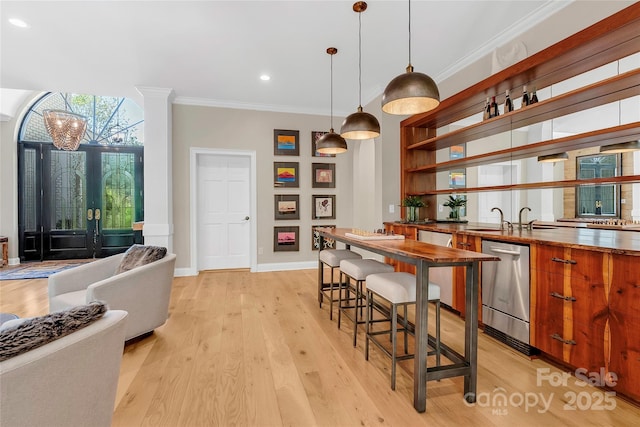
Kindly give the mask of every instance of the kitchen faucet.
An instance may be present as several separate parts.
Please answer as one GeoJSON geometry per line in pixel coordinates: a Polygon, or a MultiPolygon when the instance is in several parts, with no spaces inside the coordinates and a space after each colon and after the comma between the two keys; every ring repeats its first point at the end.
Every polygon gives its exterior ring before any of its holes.
{"type": "Polygon", "coordinates": [[[496,210],[499,212],[500,216],[500,229],[503,230],[504,230],[504,224],[506,221],[508,228],[508,229],[512,229],[513,227],[512,223],[504,220],[504,216],[503,212],[500,208],[496,207],[495,207],[491,209],[491,213],[492,212],[496,210]]]}
{"type": "MultiPolygon", "coordinates": [[[[521,231],[523,229],[522,214],[524,210],[528,210],[530,213],[531,209],[530,208],[525,206],[519,211],[519,222],[518,227],[521,231]]],[[[535,220],[533,220],[527,223],[525,227],[530,230],[532,229],[532,225],[535,220]]]]}

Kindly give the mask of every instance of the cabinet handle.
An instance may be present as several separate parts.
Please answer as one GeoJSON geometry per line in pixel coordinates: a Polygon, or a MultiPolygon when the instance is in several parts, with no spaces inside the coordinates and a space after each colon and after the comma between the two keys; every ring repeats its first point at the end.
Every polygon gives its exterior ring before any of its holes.
{"type": "Polygon", "coordinates": [[[470,243],[462,242],[458,242],[458,245],[461,246],[468,247],[472,245],[470,243]]]}
{"type": "Polygon", "coordinates": [[[555,333],[556,334],[551,335],[551,339],[552,338],[561,342],[564,344],[573,345],[577,345],[577,343],[573,340],[566,340],[562,338],[559,334],[555,333]]]}
{"type": "Polygon", "coordinates": [[[561,259],[556,257],[552,257],[551,260],[555,262],[559,262],[567,264],[577,264],[577,261],[573,260],[569,260],[561,259]]]}
{"type": "Polygon", "coordinates": [[[560,294],[556,292],[551,292],[550,295],[551,297],[562,299],[566,301],[575,302],[576,300],[576,298],[572,296],[565,296],[560,294]]]}

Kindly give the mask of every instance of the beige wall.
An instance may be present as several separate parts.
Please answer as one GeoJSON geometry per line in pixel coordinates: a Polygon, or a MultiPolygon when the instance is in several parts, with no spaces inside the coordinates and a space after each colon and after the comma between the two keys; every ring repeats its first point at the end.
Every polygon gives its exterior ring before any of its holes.
{"type": "MultiPolygon", "coordinates": [[[[258,255],[258,264],[265,264],[310,261],[316,259],[318,253],[311,250],[311,226],[335,224],[339,226],[351,226],[353,189],[352,174],[352,160],[353,142],[348,142],[349,152],[332,158],[311,156],[311,131],[326,131],[329,125],[329,118],[324,116],[241,110],[174,104],[173,109],[173,146],[174,250],[178,256],[176,268],[190,268],[190,148],[221,148],[239,150],[255,150],[257,162],[257,248],[264,253],[258,255]],[[274,188],[273,183],[273,161],[283,161],[300,162],[300,188],[274,188]],[[273,156],[273,133],[274,129],[300,130],[300,156],[273,156]],[[300,226],[300,252],[273,252],[273,226],[300,226]],[[300,220],[274,221],[274,194],[300,194],[300,220]],[[316,221],[311,219],[312,194],[336,194],[337,215],[335,220],[316,221]],[[310,164],[314,163],[336,163],[336,189],[312,188],[310,164]]],[[[334,118],[334,127],[338,128],[343,118],[334,118]]]]}
{"type": "Polygon", "coordinates": [[[34,102],[43,93],[37,92],[20,106],[17,110],[15,117],[5,122],[0,120],[0,235],[5,236],[9,238],[9,262],[13,264],[18,264],[18,227],[17,196],[18,192],[17,167],[17,149],[16,144],[19,128],[23,115],[30,104],[34,102]]]}
{"type": "MultiPolygon", "coordinates": [[[[189,267],[189,147],[231,148],[256,150],[258,167],[258,247],[262,247],[264,254],[258,256],[258,263],[276,263],[312,260],[316,255],[310,251],[311,225],[319,222],[311,221],[311,205],[310,165],[313,160],[310,151],[310,131],[327,129],[328,117],[318,116],[174,105],[173,119],[174,203],[174,245],[178,257],[177,268],[189,267]],[[273,206],[272,167],[274,161],[272,135],[274,128],[301,130],[301,186],[298,193],[301,197],[302,213],[300,221],[278,221],[299,225],[301,229],[300,253],[272,253],[273,206]]],[[[338,218],[330,223],[358,226],[358,209],[374,209],[374,215],[368,217],[367,224],[399,219],[399,210],[389,214],[388,205],[399,203],[400,174],[399,147],[399,122],[404,118],[381,114],[379,97],[365,105],[365,110],[379,117],[383,134],[375,140],[375,177],[373,182],[354,182],[352,172],[353,163],[359,161],[350,153],[336,158],[338,189],[336,187],[338,218]],[[353,193],[374,185],[373,198],[355,210],[350,207],[353,193]]],[[[514,40],[524,42],[530,55],[572,34],[633,3],[628,1],[575,1],[545,21],[514,40]]],[[[0,233],[11,238],[10,257],[17,258],[17,180],[15,139],[18,121],[0,122],[0,233]]],[[[491,75],[491,55],[487,55],[450,77],[433,76],[438,82],[442,100],[491,75]]],[[[339,129],[342,118],[334,118],[334,127],[339,129]]],[[[402,72],[406,64],[398,64],[398,73],[402,72]]],[[[430,70],[417,70],[428,74],[430,70]]]]}

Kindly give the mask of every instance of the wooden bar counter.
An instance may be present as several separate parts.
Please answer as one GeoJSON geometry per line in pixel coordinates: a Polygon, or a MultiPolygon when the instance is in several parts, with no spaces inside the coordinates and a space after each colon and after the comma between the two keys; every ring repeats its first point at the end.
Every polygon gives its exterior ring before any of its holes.
{"type": "MultiPolygon", "coordinates": [[[[320,237],[320,248],[324,245],[323,239],[328,238],[343,243],[348,247],[353,246],[416,266],[416,299],[414,377],[414,407],[419,412],[426,411],[426,393],[427,381],[464,375],[464,398],[472,404],[476,398],[478,326],[479,263],[485,261],[498,261],[496,257],[476,252],[438,246],[410,239],[402,240],[367,240],[347,235],[352,233],[352,229],[342,228],[330,228],[316,227],[320,237]],[[464,266],[466,270],[466,304],[469,309],[465,318],[465,354],[461,356],[443,343],[441,346],[443,355],[454,363],[437,367],[426,367],[428,341],[433,342],[433,338],[428,336],[428,297],[429,267],[464,266]]],[[[319,261],[319,280],[322,266],[319,261]]]]}

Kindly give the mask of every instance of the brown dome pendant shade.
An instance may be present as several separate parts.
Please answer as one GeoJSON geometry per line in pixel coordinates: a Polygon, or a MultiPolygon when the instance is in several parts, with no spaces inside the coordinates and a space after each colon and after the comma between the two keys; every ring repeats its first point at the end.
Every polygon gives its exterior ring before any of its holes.
{"type": "Polygon", "coordinates": [[[622,153],[636,151],[640,150],[640,139],[635,141],[631,141],[623,143],[607,145],[608,146],[601,146],[599,151],[606,154],[615,153],[622,153]]]}
{"type": "Polygon", "coordinates": [[[425,74],[413,71],[413,67],[411,64],[411,2],[409,1],[409,64],[406,69],[406,73],[395,77],[387,86],[382,97],[382,109],[385,113],[400,115],[412,115],[427,112],[436,108],[440,102],[439,90],[433,79],[425,74]]]}
{"type": "Polygon", "coordinates": [[[552,163],[566,161],[569,159],[568,153],[564,152],[560,152],[562,153],[557,153],[549,155],[538,156],[536,161],[543,163],[552,163]]]}
{"type": "Polygon", "coordinates": [[[333,75],[332,70],[333,56],[338,52],[337,48],[330,47],[325,51],[331,56],[331,117],[330,131],[322,136],[316,143],[316,151],[323,154],[339,154],[347,151],[347,144],[344,138],[334,132],[333,125],[333,75]]]}
{"type": "Polygon", "coordinates": [[[367,3],[363,1],[359,1],[353,4],[353,10],[358,13],[359,25],[359,104],[357,112],[350,114],[343,122],[341,127],[340,134],[343,138],[357,140],[372,139],[380,135],[380,125],[376,117],[371,114],[364,112],[361,103],[361,74],[361,13],[367,9],[367,3]]]}

